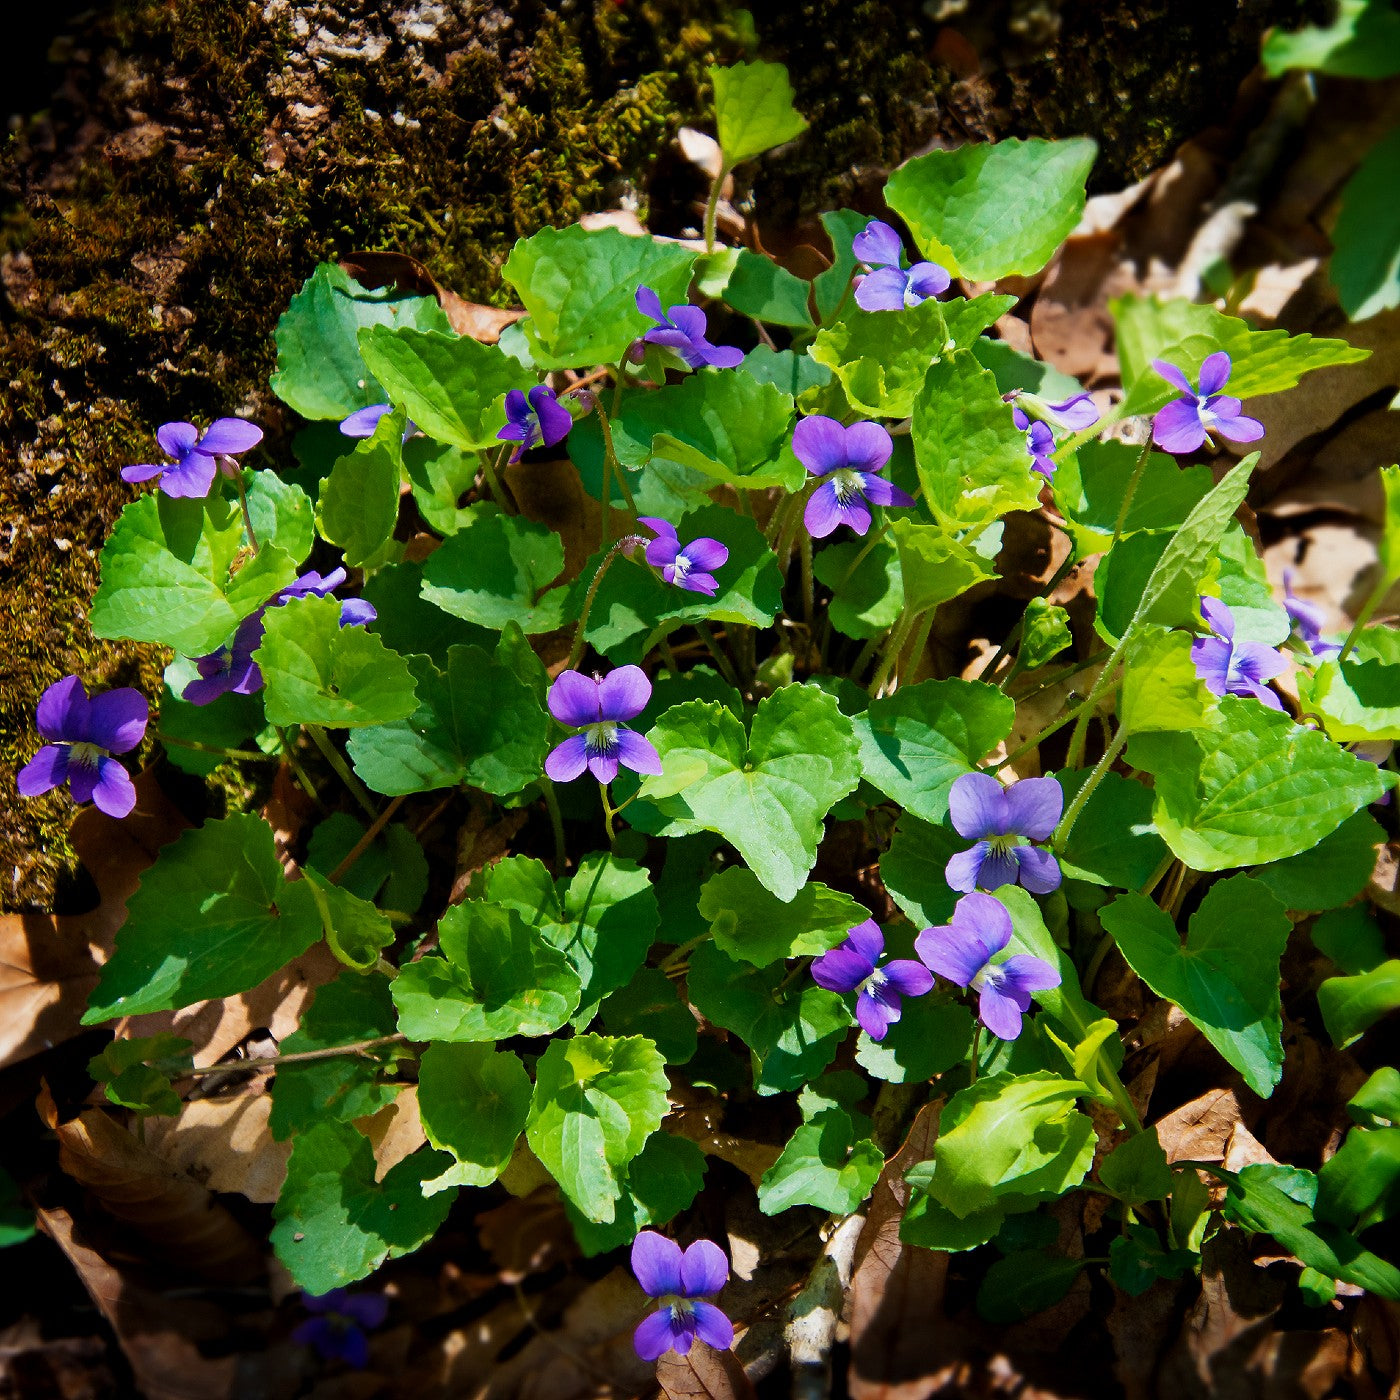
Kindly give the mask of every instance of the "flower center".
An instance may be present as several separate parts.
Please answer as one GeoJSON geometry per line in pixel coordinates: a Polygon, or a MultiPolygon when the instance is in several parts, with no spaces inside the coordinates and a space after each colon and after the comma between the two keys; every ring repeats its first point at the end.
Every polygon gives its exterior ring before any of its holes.
{"type": "Polygon", "coordinates": [[[979,992],[985,987],[994,990],[999,989],[1006,979],[1006,975],[1002,968],[989,962],[982,967],[972,980],[970,986],[979,992]]]}
{"type": "Polygon", "coordinates": [[[916,290],[910,277],[906,273],[903,291],[903,300],[905,308],[912,308],[918,306],[926,298],[916,290]]]}
{"type": "Polygon", "coordinates": [[[105,751],[98,746],[89,742],[76,742],[69,745],[69,753],[70,763],[89,768],[96,768],[101,757],[105,756],[105,751]]]}
{"type": "Polygon", "coordinates": [[[606,721],[588,726],[585,732],[585,742],[589,753],[595,755],[608,755],[616,749],[618,724],[606,721]]]}
{"type": "Polygon", "coordinates": [[[868,995],[876,1001],[881,1001],[883,992],[888,980],[884,973],[880,969],[876,969],[856,987],[857,995],[868,995]]]}
{"type": "Polygon", "coordinates": [[[1011,832],[985,838],[990,854],[997,856],[1004,856],[1023,843],[1021,838],[1017,833],[1011,832]]]}
{"type": "Polygon", "coordinates": [[[678,554],[673,561],[674,581],[679,584],[684,581],[692,567],[692,562],[683,552],[678,554]]]}
{"type": "Polygon", "coordinates": [[[663,1296],[659,1301],[661,1307],[669,1309],[673,1321],[683,1325],[692,1315],[694,1311],[692,1300],[675,1294],[669,1294],[663,1296]]]}
{"type": "Polygon", "coordinates": [[[864,474],[852,469],[839,469],[831,474],[831,481],[838,503],[843,506],[853,499],[864,495],[864,474]]]}

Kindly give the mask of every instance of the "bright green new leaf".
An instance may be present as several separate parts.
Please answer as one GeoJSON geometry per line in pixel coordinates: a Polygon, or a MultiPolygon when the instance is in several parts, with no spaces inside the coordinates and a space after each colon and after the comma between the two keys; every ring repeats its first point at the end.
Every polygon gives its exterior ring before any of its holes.
{"type": "Polygon", "coordinates": [[[546,526],[523,518],[482,512],[434,552],[423,567],[423,597],[451,615],[497,631],[514,621],[529,635],[552,630],[563,623],[564,588],[547,591],[564,567],[564,552],[561,538],[546,526]]]}
{"type": "Polygon", "coordinates": [[[127,917],[118,934],[116,950],[105,964],[82,1023],[93,1024],[116,1017],[177,1008],[250,990],[306,950],[320,937],[321,925],[306,883],[286,882],[269,825],[256,815],[239,814],[186,831],[162,850],[127,902],[127,917]]]}
{"type": "Polygon", "coordinates": [[[162,1031],[153,1037],[116,1038],[88,1062],[88,1072],[95,1081],[103,1084],[105,1095],[111,1103],[143,1115],[176,1116],[182,1109],[182,1099],[173,1089],[170,1079],[192,1068],[191,1040],[162,1031]]]}
{"type": "Polygon", "coordinates": [[[509,1161],[528,1116],[532,1092],[531,1080],[517,1054],[494,1051],[488,1044],[429,1044],[419,1064],[418,1105],[425,1134],[432,1146],[452,1154],[454,1165],[429,1186],[434,1192],[455,1185],[486,1186],[496,1179],[509,1161]]]}
{"type": "Polygon", "coordinates": [[[513,909],[469,901],[450,907],[439,922],[439,941],[445,957],[426,957],[407,964],[392,984],[402,1032],[414,1041],[493,1041],[515,1035],[540,1036],[560,1029],[579,1004],[580,980],[563,955],[513,909]]]}
{"type": "MultiPolygon", "coordinates": [[[[273,1137],[280,1141],[325,1119],[349,1121],[374,1114],[394,1101],[402,1086],[384,1081],[383,1075],[395,1052],[394,1045],[385,1044],[350,1053],[282,1064],[272,1082],[269,1124],[273,1137]]],[[[280,1042],[280,1053],[294,1054],[392,1037],[396,1029],[395,1010],[387,977],[344,972],[334,981],[317,988],[298,1028],[280,1042]]]]}
{"type": "Polygon", "coordinates": [[[1400,464],[1380,468],[1380,476],[1384,497],[1384,513],[1382,523],[1382,532],[1378,553],[1384,576],[1389,581],[1400,580],[1400,464]]]}
{"type": "Polygon", "coordinates": [[[360,332],[359,346],[367,366],[383,386],[392,402],[407,411],[407,417],[431,437],[467,450],[500,447],[495,434],[505,425],[504,396],[512,387],[533,388],[533,376],[499,347],[465,335],[378,326],[360,332]]]}
{"type": "Polygon", "coordinates": [[[1327,660],[1317,667],[1310,678],[1299,675],[1299,696],[1305,710],[1322,718],[1328,735],[1337,742],[1400,739],[1400,631],[1389,624],[1364,628],[1345,661],[1327,660]]]}
{"type": "Polygon", "coordinates": [[[695,701],[671,708],[648,733],[663,761],[662,777],[646,779],[639,790],[643,799],[656,790],[675,794],[653,799],[656,809],[686,833],[711,829],[733,843],[765,887],[785,901],[795,897],[814,863],[826,813],[857,786],[856,738],[834,699],[811,686],[792,685],[781,689],[759,703],[748,737],[737,717],[718,704],[695,701]],[[680,774],[692,775],[679,792],[675,785],[680,774]]]}
{"type": "Polygon", "coordinates": [[[790,349],[776,350],[764,344],[760,344],[746,354],[741,369],[761,383],[769,383],[795,399],[809,389],[820,388],[830,383],[832,379],[830,371],[816,362],[806,353],[798,353],[790,349]]]}
{"type": "Polygon", "coordinates": [[[473,519],[475,511],[469,506],[463,507],[458,504],[471,489],[481,468],[481,460],[478,454],[418,434],[402,445],[403,467],[420,514],[431,529],[444,537],[454,534],[473,519]]]}
{"type": "Polygon", "coordinates": [[[1277,78],[1290,69],[1313,70],[1333,76],[1355,78],[1385,78],[1400,72],[1400,18],[1388,0],[1336,0],[1334,17],[1327,26],[1310,25],[1296,31],[1274,29],[1265,38],[1261,59],[1270,77],[1277,78]]]}
{"type": "Polygon", "coordinates": [[[1014,274],[1030,275],[1039,271],[1078,223],[1086,203],[1085,183],[1097,153],[1097,144],[1087,137],[1060,141],[1006,139],[993,143],[970,143],[949,151],[935,151],[906,162],[892,173],[884,191],[890,207],[904,219],[927,258],[944,266],[951,274],[975,281],[991,281],[1014,274]]]}
{"type": "Polygon", "coordinates": [[[898,555],[899,577],[903,590],[904,609],[910,613],[923,612],[958,597],[977,583],[996,576],[987,559],[950,535],[944,528],[905,518],[892,520],[891,530],[898,555]]]}
{"type": "Polygon", "coordinates": [[[1016,659],[1017,671],[1036,669],[1045,664],[1073,643],[1067,610],[1041,597],[1030,599],[1023,615],[1021,640],[1016,659]]]}
{"type": "Polygon", "coordinates": [[[516,793],[540,776],[551,737],[551,722],[531,687],[510,665],[478,647],[454,646],[449,649],[446,670],[438,670],[427,657],[415,656],[408,663],[415,679],[418,708],[398,722],[359,729],[349,738],[348,751],[359,776],[376,792],[397,795],[465,784],[501,797],[516,793]]]}
{"type": "Polygon", "coordinates": [[[741,248],[732,251],[737,254],[733,268],[724,282],[720,295],[723,301],[741,314],[767,323],[801,329],[811,328],[813,324],[808,304],[812,284],[780,266],[767,256],[741,248]]]}
{"type": "Polygon", "coordinates": [[[844,998],[805,979],[788,983],[786,969],[780,964],[759,970],[734,960],[708,942],[696,949],[691,958],[688,981],[689,999],[708,1020],[739,1036],[754,1054],[754,1086],[761,1095],[797,1090],[814,1078],[832,1061],[853,1020],[844,998]]]}
{"type": "Polygon", "coordinates": [[[942,303],[931,297],[917,306],[894,312],[867,312],[851,301],[840,318],[819,330],[809,352],[814,360],[834,371],[854,409],[874,417],[904,418],[912,414],[914,401],[930,366],[948,351],[951,339],[942,303]]]}
{"type": "Polygon", "coordinates": [[[376,1182],[376,1163],[371,1142],[349,1123],[321,1120],[296,1136],[285,1182],[273,1212],[276,1223],[270,1236],[276,1253],[299,1287],[311,1294],[323,1294],[366,1277],[386,1260],[417,1250],[442,1225],[456,1192],[426,1196],[423,1184],[449,1164],[450,1158],[425,1147],[392,1167],[381,1182],[376,1182]]]}
{"type": "Polygon", "coordinates": [[[1173,1187],[1172,1173],[1156,1129],[1152,1128],[1129,1137],[1111,1152],[1100,1164],[1099,1177],[1103,1186],[1126,1204],[1132,1206],[1166,1199],[1173,1187]]]}
{"type": "Polygon", "coordinates": [[[1100,911],[1100,918],[1130,966],[1154,992],[1176,1004],[1261,1097],[1268,1097],[1279,1082],[1283,1066],[1282,1027],[1279,993],[1279,963],[1292,925],[1282,904],[1258,882],[1241,875],[1212,886],[1190,921],[1186,941],[1183,945],[1169,916],[1141,894],[1125,894],[1100,911]]]}
{"type": "Polygon", "coordinates": [[[944,1252],[963,1252],[987,1243],[997,1235],[1007,1218],[1006,1208],[997,1204],[960,1217],[922,1190],[914,1190],[898,1232],[901,1242],[944,1252]]]}
{"type": "Polygon", "coordinates": [[[708,71],[713,84],[718,138],[726,168],[731,168],[772,148],[794,139],[807,129],[808,123],[793,107],[794,94],[787,69],[783,64],[757,61],[738,63],[728,67],[711,66],[708,71]]]}
{"type": "Polygon", "coordinates": [[[309,419],[342,419],[355,411],[386,399],[364,364],[357,339],[360,328],[375,325],[414,327],[420,330],[449,331],[449,322],[434,297],[404,296],[392,287],[366,289],[333,263],[320,264],[280,318],[276,329],[277,369],[270,381],[274,393],[298,413],[309,419]]]}
{"type": "Polygon", "coordinates": [[[1199,678],[1191,653],[1193,637],[1185,632],[1149,624],[1140,630],[1138,643],[1130,649],[1124,672],[1118,710],[1119,722],[1128,735],[1157,732],[1211,728],[1219,722],[1217,702],[1199,678]]]}
{"type": "Polygon", "coordinates": [[[819,219],[832,244],[832,265],[815,277],[813,285],[818,317],[827,324],[850,295],[850,283],[857,264],[852,245],[855,237],[871,222],[869,216],[849,209],[822,212],[819,219]]]}
{"type": "Polygon", "coordinates": [[[1255,331],[1242,319],[1225,315],[1209,305],[1128,294],[1109,303],[1117,328],[1119,354],[1127,395],[1122,411],[1129,415],[1154,413],[1180,393],[1150,367],[1154,357],[1176,366],[1195,384],[1205,357],[1222,349],[1231,356],[1232,368],[1227,393],[1244,399],[1294,388],[1304,373],[1322,367],[1357,362],[1371,353],[1336,339],[1321,339],[1305,334],[1292,335],[1281,329],[1255,331]]]}
{"type": "Polygon", "coordinates": [[[1024,434],[1015,427],[1010,408],[1002,399],[993,374],[983,368],[970,351],[956,351],[931,366],[915,399],[913,414],[913,441],[918,471],[929,507],[939,521],[965,527],[994,521],[1014,510],[1033,510],[1037,507],[1042,479],[1032,471],[1024,434]]]}
{"type": "Polygon", "coordinates": [[[1346,752],[1317,732],[1296,725],[1286,716],[1249,699],[1226,695],[1220,702],[1221,727],[1212,730],[1138,735],[1129,743],[1129,763],[1155,777],[1154,823],[1175,854],[1194,870],[1211,871],[1280,860],[1312,848],[1353,813],[1379,798],[1390,784],[1372,765],[1346,752]]]}
{"type": "Polygon", "coordinates": [[[1344,905],[1366,887],[1375,866],[1377,848],[1386,840],[1385,832],[1369,813],[1360,810],[1315,846],[1285,860],[1262,866],[1253,873],[1289,910],[1320,911],[1344,905]]]}
{"type": "Polygon", "coordinates": [[[665,1062],[655,1047],[643,1037],[610,1038],[584,1033],[569,1040],[553,1040],[537,1062],[535,1087],[526,1131],[530,1147],[553,1175],[567,1199],[588,1219],[602,1224],[615,1220],[628,1166],[660,1123],[668,1110],[665,1062]]]}
{"type": "Polygon", "coordinates": [[[1288,638],[1292,624],[1284,607],[1277,601],[1255,543],[1237,521],[1232,520],[1221,539],[1203,581],[1202,593],[1217,597],[1229,607],[1235,622],[1236,640],[1258,642],[1271,647],[1278,647],[1288,638]]]}
{"type": "Polygon", "coordinates": [[[852,1213],[871,1192],[884,1165],[884,1157],[877,1146],[867,1138],[857,1139],[857,1130],[850,1115],[835,1107],[818,1113],[796,1130],[777,1161],[764,1175],[758,1187],[758,1205],[763,1214],[774,1215],[796,1205],[810,1205],[842,1216],[852,1213]]]}
{"type": "Polygon", "coordinates": [[[392,537],[398,515],[402,462],[402,434],[406,420],[401,408],[383,416],[372,436],[338,459],[329,476],[320,481],[316,517],[322,538],[344,549],[346,565],[359,566],[375,561],[392,537]]]}
{"type": "Polygon", "coordinates": [[[245,469],[243,475],[247,506],[259,545],[271,544],[285,553],[299,566],[310,553],[315,540],[314,508],[306,492],[292,482],[285,481],[274,472],[245,469]]]}
{"type": "Polygon", "coordinates": [[[688,377],[664,406],[668,420],[678,410],[686,415],[655,434],[650,444],[647,468],[673,474],[679,470],[698,473],[708,480],[746,489],[778,487],[795,490],[806,477],[789,444],[793,422],[793,400],[772,383],[762,383],[750,376],[722,371],[703,371],[688,377]]]}
{"type": "Polygon", "coordinates": [[[1365,1128],[1400,1127],[1400,1070],[1393,1066],[1384,1066],[1372,1073],[1359,1090],[1348,1100],[1347,1109],[1354,1122],[1365,1128]]]}
{"type": "Polygon", "coordinates": [[[684,303],[696,255],[678,245],[643,236],[629,236],[612,227],[589,230],[573,225],[563,229],[547,227],[517,242],[501,270],[503,278],[515,288],[530,317],[520,325],[536,368],[546,370],[617,363],[630,344],[654,325],[635,305],[635,290],[644,284],[657,292],[663,307],[684,303]]]}
{"type": "Polygon", "coordinates": [[[389,723],[412,713],[417,704],[414,681],[406,662],[363,626],[340,626],[340,602],[332,596],[294,598],[265,614],[263,641],[253,656],[265,676],[264,706],[268,720],[277,725],[314,724],[337,728],[389,723]]]}
{"type": "Polygon", "coordinates": [[[296,578],[296,562],[283,550],[271,544],[249,557],[243,547],[243,528],[238,508],[216,496],[207,500],[173,499],[156,490],[125,506],[101,553],[101,583],[92,603],[89,621],[94,637],[119,638],[165,645],[191,656],[210,653],[229,640],[240,621],[296,578]]]}
{"type": "Polygon", "coordinates": [[[333,885],[315,869],[308,866],[303,872],[321,921],[323,934],[334,955],[346,966],[364,972],[376,965],[383,950],[394,943],[394,930],[391,922],[374,904],[337,885],[333,885]]]}
{"type": "Polygon", "coordinates": [[[1381,1223],[1395,1213],[1400,1203],[1400,1127],[1350,1131],[1340,1149],[1324,1163],[1319,1172],[1316,1214],[1319,1219],[1359,1232],[1381,1223]]]}
{"type": "Polygon", "coordinates": [[[710,922],[714,942],[731,957],[762,967],[790,957],[817,956],[839,945],[854,926],[870,918],[868,910],[851,897],[815,882],[806,883],[790,901],[781,900],[764,887],[750,869],[733,865],[711,877],[701,890],[698,905],[701,916],[710,922]]]}
{"type": "Polygon", "coordinates": [[[1400,960],[1391,959],[1360,975],[1327,979],[1319,986],[1317,996],[1324,1023],[1335,1045],[1342,1047],[1351,1044],[1380,1019],[1400,1006],[1400,960]]]}
{"type": "Polygon", "coordinates": [[[913,686],[902,686],[891,696],[873,701],[867,711],[852,720],[860,751],[860,769],[865,779],[913,814],[930,822],[941,822],[947,817],[949,792],[956,779],[974,770],[979,760],[1009,734],[1014,720],[1014,702],[994,687],[982,683],[951,679],[926,681],[913,686]]]}
{"type": "Polygon", "coordinates": [[[617,1203],[615,1220],[608,1224],[598,1224],[586,1218],[566,1199],[565,1208],[584,1254],[589,1257],[628,1245],[643,1228],[663,1226],[693,1203],[702,1185],[706,1167],[705,1155],[693,1141],[664,1132],[652,1133],[640,1153],[628,1165],[623,1192],[617,1203]]]}

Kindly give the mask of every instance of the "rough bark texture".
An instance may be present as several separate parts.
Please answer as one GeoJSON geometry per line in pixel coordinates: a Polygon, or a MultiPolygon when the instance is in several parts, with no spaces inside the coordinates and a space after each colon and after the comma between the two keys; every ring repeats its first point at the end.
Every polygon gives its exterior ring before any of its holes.
{"type": "MultiPolygon", "coordinates": [[[[155,697],[163,658],[152,649],[93,644],[84,622],[103,538],[130,491],[116,471],[150,452],[159,422],[240,412],[260,417],[275,457],[289,427],[266,391],[276,316],[318,259],[359,248],[400,248],[426,261],[442,282],[477,300],[505,299],[496,271],[515,238],[618,202],[634,203],[665,229],[695,222],[691,172],[656,162],[681,122],[705,119],[705,65],[757,52],[788,62],[812,133],[754,173],[760,220],[779,237],[807,211],[841,201],[871,205],[888,166],[929,142],[1091,132],[1105,145],[1095,184],[1108,188],[1144,174],[1187,135],[1224,117],[1267,24],[1297,8],[1284,0],[1012,1],[970,6],[963,0],[820,0],[753,8],[761,41],[723,0],[606,0],[493,6],[473,0],[121,0],[71,39],[65,84],[47,112],[15,122],[0,174],[9,193],[1,266],[0,357],[6,388],[0,400],[0,629],[0,790],[12,795],[14,769],[33,750],[32,708],[44,685],[75,670],[92,686],[139,684],[155,697]]],[[[32,803],[0,802],[6,904],[46,903],[66,856],[67,797],[62,792],[32,803]]]]}

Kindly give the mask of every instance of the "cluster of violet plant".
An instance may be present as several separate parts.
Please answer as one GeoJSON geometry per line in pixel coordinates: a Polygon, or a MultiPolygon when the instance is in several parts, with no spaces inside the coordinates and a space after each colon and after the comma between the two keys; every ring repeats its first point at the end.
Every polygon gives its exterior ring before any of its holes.
{"type": "MultiPolygon", "coordinates": [[[[26,798],[61,786],[120,820],[138,801],[125,756],[150,738],[175,766],[286,763],[327,814],[280,863],[267,822],[249,812],[207,821],[164,848],[141,882],[87,1015],[97,1023],[247,991],[323,938],[344,968],[304,1013],[316,1052],[272,1081],[273,1129],[293,1144],[272,1242],[315,1312],[298,1337],[354,1365],[384,1300],[342,1290],[432,1236],[460,1196],[468,1219],[523,1156],[554,1180],[585,1254],[624,1249],[653,1309],[635,1331],[639,1357],[731,1345],[724,1250],[703,1238],[679,1248],[708,1163],[670,1118],[673,1081],[729,1110],[756,1096],[781,1152],[757,1189],[759,1210],[860,1211],[915,1111],[940,1099],[938,1146],[910,1173],[904,1244],[959,1253],[1001,1240],[1007,1223],[1082,1187],[1109,1195],[1120,1231],[1106,1274],[1127,1293],[1190,1268],[1209,1229],[1282,1229],[1273,1177],[1201,1163],[1172,1166],[1124,1079],[1124,1031],[1093,1003],[1097,971],[1111,953],[1184,1016],[1255,1093],[1271,1094],[1283,1069],[1278,972],[1304,863],[1324,848],[1349,870],[1379,841],[1397,720],[1354,663],[1400,676],[1393,631],[1370,620],[1400,569],[1400,470],[1382,476],[1390,505],[1380,581],[1343,640],[1327,639],[1329,611],[1287,577],[1278,600],[1235,517],[1257,458],[1226,455],[1265,431],[1225,390],[1234,374],[1254,398],[1287,389],[1310,369],[1360,357],[1346,343],[1261,333],[1209,306],[1118,303],[1119,332],[1160,352],[1116,392],[1092,392],[986,334],[1013,299],[969,287],[1043,266],[1082,208],[1093,143],[1002,142],[977,181],[955,179],[969,151],[919,156],[890,178],[890,220],[831,211],[831,267],[810,284],[750,251],[702,247],[577,227],[521,239],[502,271],[528,315],[492,345],[455,335],[435,303],[318,268],[279,324],[275,393],[306,420],[290,470],[243,417],[157,429],[168,463],[123,469],[140,486],[104,550],[93,632],[169,647],[162,695],[57,681],[35,716],[42,745],[17,780],[26,798]],[[973,658],[957,601],[997,579],[1005,517],[1028,511],[1069,540],[1070,557],[986,662],[973,658]],[[502,860],[431,893],[420,835],[450,847],[469,807],[527,816],[502,860]],[[379,1181],[356,1119],[414,1084],[427,1144],[379,1181]],[[1098,555],[1095,618],[1073,623],[1055,590],[1073,565],[1098,555]],[[564,534],[543,521],[532,482],[565,472],[581,506],[564,534]],[[333,1169],[377,1205],[351,1228],[313,1185],[333,1169]],[[220,942],[184,910],[238,899],[246,943],[220,942]],[[1019,723],[1054,686],[1068,698],[1038,733],[1019,723]],[[1002,228],[1004,266],[976,242],[988,224],[1002,228]],[[1177,964],[1237,941],[1243,954],[1177,964]],[[1018,195],[1039,180],[1038,214],[1018,195]],[[1201,1173],[1227,1188],[1212,1205],[1201,1173]]],[[[763,64],[716,71],[721,146],[739,160],[802,129],[763,64]]],[[[1365,1248],[1384,1193],[1324,1222],[1349,1235],[1347,1262],[1288,1233],[1318,1295],[1342,1280],[1394,1297],[1400,1275],[1365,1248]]],[[[1338,1044],[1364,1034],[1378,1012],[1323,982],[1317,998],[1338,1044]]],[[[1360,887],[1333,878],[1310,906],[1356,909],[1360,887]]],[[[167,1109],[110,1078],[108,1097],[137,1114],[167,1109]]]]}

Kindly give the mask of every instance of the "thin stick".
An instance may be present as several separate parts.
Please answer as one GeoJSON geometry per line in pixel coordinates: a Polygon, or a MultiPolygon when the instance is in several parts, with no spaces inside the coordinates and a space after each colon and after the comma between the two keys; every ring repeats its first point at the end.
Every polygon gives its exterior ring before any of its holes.
{"type": "Polygon", "coordinates": [[[323,806],[317,790],[295,753],[293,745],[288,739],[286,731],[280,726],[273,725],[285,760],[305,792],[319,807],[323,806]]]}
{"type": "Polygon", "coordinates": [[[324,757],[371,819],[376,820],[379,814],[377,808],[358,778],[354,774],[320,725],[308,724],[303,726],[324,757]]]}
{"type": "Polygon", "coordinates": [[[406,799],[406,795],[397,795],[375,819],[343,859],[327,877],[329,883],[338,884],[384,829],[395,813],[406,799]]]}
{"type": "Polygon", "coordinates": [[[323,1059],[341,1055],[360,1055],[373,1048],[394,1043],[406,1043],[407,1037],[400,1032],[384,1036],[337,1046],[223,1063],[184,1070],[174,1077],[181,1078],[203,1076],[220,1073],[236,1073],[250,1070],[260,1072],[285,1064],[323,1059]]]}
{"type": "Polygon", "coordinates": [[[517,515],[518,510],[512,499],[507,496],[498,473],[498,468],[503,469],[507,455],[512,447],[508,441],[499,451],[493,463],[490,452],[482,452],[481,459],[484,473],[495,501],[507,515],[517,515]]]}
{"type": "Polygon", "coordinates": [[[232,473],[238,494],[245,527],[250,547],[254,555],[258,554],[259,546],[254,530],[243,480],[242,468],[237,468],[235,463],[236,470],[232,473]]]}
{"type": "Polygon", "coordinates": [[[555,875],[563,875],[566,865],[565,842],[562,821],[562,816],[553,782],[547,776],[540,779],[541,789],[551,822],[555,848],[555,875]]]}

